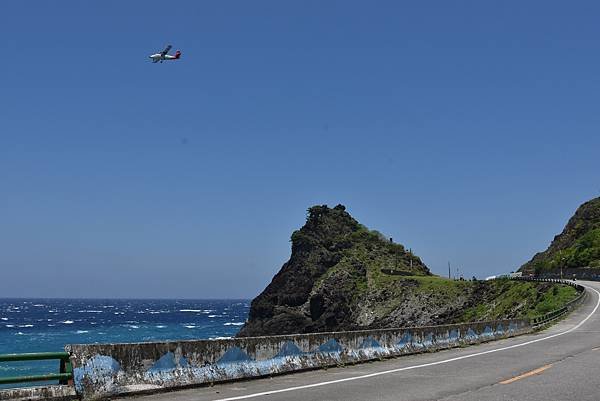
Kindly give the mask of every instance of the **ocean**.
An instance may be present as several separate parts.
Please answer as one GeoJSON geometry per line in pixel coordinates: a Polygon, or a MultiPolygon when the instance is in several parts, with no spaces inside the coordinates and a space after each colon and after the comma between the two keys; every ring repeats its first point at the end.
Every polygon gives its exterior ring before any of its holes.
{"type": "MultiPolygon", "coordinates": [[[[134,300],[96,299],[0,299],[0,354],[13,353],[62,351],[67,344],[129,342],[226,338],[234,336],[247,319],[250,300],[134,300]]],[[[0,377],[58,372],[58,361],[39,361],[0,363],[0,377]]]]}

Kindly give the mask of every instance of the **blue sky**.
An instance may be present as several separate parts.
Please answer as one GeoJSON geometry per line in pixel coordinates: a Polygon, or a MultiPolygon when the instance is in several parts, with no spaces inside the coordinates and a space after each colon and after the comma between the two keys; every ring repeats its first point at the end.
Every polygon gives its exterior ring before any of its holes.
{"type": "Polygon", "coordinates": [[[597,2],[513,1],[411,1],[288,1],[168,2],[144,1],[62,2],[3,1],[0,6],[3,59],[0,69],[0,225],[0,296],[123,297],[253,297],[261,291],[290,255],[289,234],[304,223],[306,209],[313,204],[343,204],[361,222],[412,248],[436,274],[446,274],[448,260],[470,278],[513,270],[547,245],[581,202],[600,195],[600,112],[600,6],[597,2]],[[151,64],[146,57],[169,43],[184,53],[179,62],[151,64]]]}

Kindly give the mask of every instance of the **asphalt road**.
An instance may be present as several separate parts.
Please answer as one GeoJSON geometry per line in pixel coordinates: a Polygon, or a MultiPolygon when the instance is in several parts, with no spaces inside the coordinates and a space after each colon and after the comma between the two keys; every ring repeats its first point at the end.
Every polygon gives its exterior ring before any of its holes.
{"type": "Polygon", "coordinates": [[[266,379],[260,379],[139,397],[133,400],[213,401],[248,400],[291,401],[320,400],[360,401],[373,400],[443,400],[451,401],[507,400],[532,401],[583,400],[600,401],[600,294],[593,289],[600,290],[600,282],[579,282],[591,288],[585,303],[566,319],[544,331],[534,334],[463,348],[410,356],[347,367],[298,373],[266,379]]]}

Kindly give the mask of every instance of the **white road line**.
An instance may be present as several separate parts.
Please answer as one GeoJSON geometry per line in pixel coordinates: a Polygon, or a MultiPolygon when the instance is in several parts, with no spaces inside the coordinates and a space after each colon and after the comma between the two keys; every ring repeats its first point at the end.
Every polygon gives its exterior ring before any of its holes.
{"type": "Polygon", "coordinates": [[[568,330],[545,337],[513,345],[490,350],[461,356],[439,361],[410,366],[362,375],[340,379],[281,389],[261,392],[221,399],[213,400],[216,401],[233,401],[259,397],[274,394],[295,391],[305,389],[358,380],[399,372],[433,366],[443,364],[489,354],[507,350],[517,348],[558,337],[569,333],[579,328],[594,315],[600,306],[600,292],[590,286],[584,286],[596,293],[598,297],[597,303],[592,312],[576,325],[568,330]]]}

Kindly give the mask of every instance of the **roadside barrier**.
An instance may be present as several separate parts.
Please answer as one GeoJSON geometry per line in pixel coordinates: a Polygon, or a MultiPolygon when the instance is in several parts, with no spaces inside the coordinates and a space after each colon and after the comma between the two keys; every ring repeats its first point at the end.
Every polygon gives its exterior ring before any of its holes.
{"type": "MultiPolygon", "coordinates": [[[[65,347],[70,359],[74,389],[78,396],[84,400],[102,399],[117,395],[166,391],[194,386],[275,375],[305,370],[359,363],[374,360],[464,346],[530,333],[562,317],[583,302],[586,294],[585,287],[563,280],[545,279],[535,281],[548,281],[574,286],[579,292],[577,297],[561,308],[532,319],[499,320],[435,326],[305,334],[206,340],[111,344],[69,345],[65,347]]],[[[53,376],[56,380],[69,380],[70,376],[53,376]]],[[[2,394],[4,390],[0,390],[0,400],[10,400],[2,394]]],[[[65,374],[69,374],[69,365],[65,364],[65,374]]],[[[512,278],[516,280],[533,280],[529,278],[512,278]]],[[[66,354],[60,353],[61,359],[66,354]]]]}
{"type": "Polygon", "coordinates": [[[537,329],[544,327],[553,322],[560,319],[565,316],[580,305],[584,300],[587,295],[587,292],[583,286],[578,284],[575,282],[558,279],[542,279],[518,277],[511,280],[526,281],[549,282],[572,286],[578,291],[577,297],[570,301],[560,308],[549,312],[543,315],[532,318],[530,321],[531,326],[537,329]]]}
{"type": "Polygon", "coordinates": [[[36,361],[45,360],[59,360],[59,373],[49,373],[38,375],[33,375],[9,377],[0,377],[0,384],[10,384],[31,382],[50,381],[58,380],[60,384],[72,384],[73,375],[72,366],[70,359],[70,354],[66,352],[46,352],[44,353],[5,354],[0,354],[0,362],[36,361]]]}

